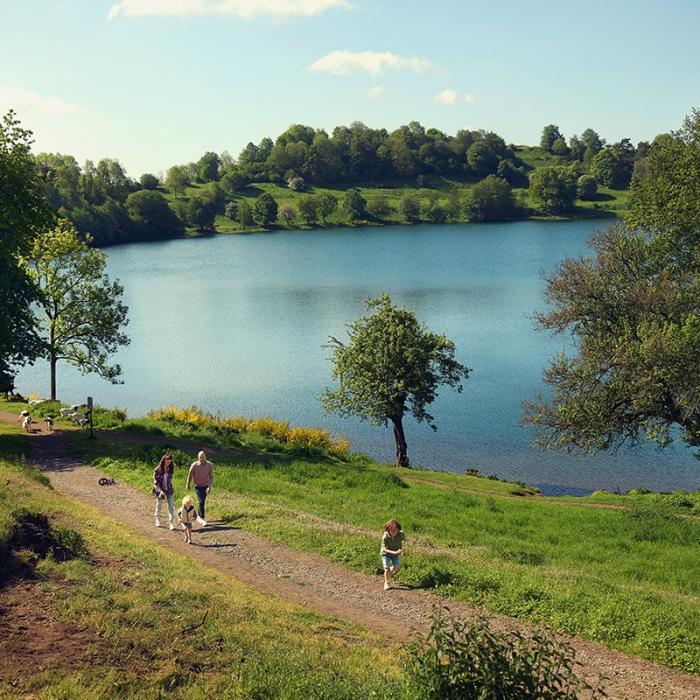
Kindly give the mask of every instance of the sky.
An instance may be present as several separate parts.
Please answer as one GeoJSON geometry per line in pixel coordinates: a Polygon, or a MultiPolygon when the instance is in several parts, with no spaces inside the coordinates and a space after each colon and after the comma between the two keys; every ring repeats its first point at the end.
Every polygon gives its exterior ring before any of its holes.
{"type": "Polygon", "coordinates": [[[589,0],[585,3],[547,0],[432,0],[62,0],[0,0],[0,114],[12,108],[35,135],[35,150],[73,154],[79,161],[117,158],[134,178],[145,172],[160,174],[172,165],[196,160],[207,150],[237,155],[248,142],[276,136],[294,122],[328,130],[360,120],[371,127],[393,129],[414,120],[452,134],[462,128],[494,130],[509,143],[538,144],[543,126],[554,122],[566,137],[592,127],[610,143],[626,136],[636,142],[679,127],[693,107],[700,107],[700,2],[696,0],[589,0]]]}

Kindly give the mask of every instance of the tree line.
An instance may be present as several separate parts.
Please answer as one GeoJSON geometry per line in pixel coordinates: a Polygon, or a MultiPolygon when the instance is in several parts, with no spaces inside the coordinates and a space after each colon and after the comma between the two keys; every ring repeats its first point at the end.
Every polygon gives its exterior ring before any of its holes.
{"type": "Polygon", "coordinates": [[[137,240],[153,240],[181,236],[187,226],[202,232],[213,228],[216,214],[224,213],[243,228],[326,224],[328,217],[341,208],[349,221],[383,221],[395,213],[410,223],[422,218],[433,223],[466,219],[473,221],[507,220],[529,214],[513,195],[513,188],[529,188],[534,201],[544,213],[565,214],[573,211],[576,199],[594,200],[598,186],[627,188],[635,169],[647,156],[650,144],[643,142],[634,147],[627,138],[609,146],[592,128],[570,138],[568,145],[556,124],[544,127],[540,145],[555,163],[534,169],[519,157],[519,149],[494,132],[463,129],[452,136],[414,121],[393,131],[370,128],[359,122],[337,127],[330,133],[297,123],[274,139],[264,137],[259,144],[248,143],[236,158],[227,152],[206,152],[198,161],[170,167],[162,180],[148,172],[133,180],[118,161],[107,158],[80,166],[72,155],[39,152],[34,158],[51,207],[74,224],[82,235],[90,234],[98,246],[137,240]],[[380,194],[362,202],[355,193],[345,194],[343,203],[334,195],[324,192],[275,209],[266,197],[251,204],[240,192],[250,185],[262,182],[274,182],[298,192],[317,186],[346,186],[358,183],[377,186],[410,185],[429,188],[425,203],[409,194],[396,205],[380,194]],[[466,196],[458,186],[444,194],[432,186],[440,177],[471,185],[466,196]],[[185,199],[188,186],[205,185],[185,199]],[[164,190],[175,196],[171,202],[163,195],[164,190]]]}

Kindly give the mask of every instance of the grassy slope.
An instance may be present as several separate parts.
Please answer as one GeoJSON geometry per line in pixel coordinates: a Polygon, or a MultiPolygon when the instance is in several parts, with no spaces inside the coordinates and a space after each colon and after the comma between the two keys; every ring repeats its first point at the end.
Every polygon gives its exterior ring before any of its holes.
{"type": "MultiPolygon", "coordinates": [[[[698,496],[641,496],[612,499],[629,508],[607,510],[550,502],[541,498],[512,498],[520,486],[453,474],[401,471],[355,458],[347,461],[336,458],[305,460],[273,455],[265,462],[218,457],[216,461],[216,486],[211,504],[211,515],[299,549],[318,552],[331,560],[365,572],[376,572],[378,540],[384,520],[393,515],[401,520],[411,545],[402,577],[407,583],[436,589],[438,593],[485,606],[490,610],[547,624],[683,670],[699,673],[700,603],[700,521],[675,515],[671,508],[698,513],[698,496]]],[[[115,438],[89,442],[81,432],[71,433],[72,448],[86,460],[94,460],[104,471],[149,492],[152,466],[164,449],[162,445],[135,447],[115,438]]],[[[177,493],[183,494],[185,469],[204,435],[171,426],[172,438],[193,437],[192,452],[175,451],[177,493]]],[[[588,500],[595,502],[613,497],[602,496],[588,500]]]]}
{"type": "Polygon", "coordinates": [[[8,462],[0,460],[0,549],[9,536],[12,513],[21,508],[50,515],[52,520],[77,528],[85,538],[91,557],[58,563],[48,559],[37,564],[44,590],[57,602],[47,613],[88,629],[104,651],[79,669],[40,667],[17,686],[0,679],[0,696],[87,699],[98,697],[140,698],[306,698],[311,697],[376,698],[403,697],[404,688],[396,664],[397,650],[358,628],[317,615],[305,609],[270,598],[202,566],[193,571],[192,562],[134,534],[128,528],[48,489],[8,462]],[[196,633],[181,635],[181,630],[200,621],[205,610],[209,611],[206,622],[196,633]]]}
{"type": "MultiPolygon", "coordinates": [[[[493,611],[536,621],[684,670],[700,673],[696,650],[700,644],[700,545],[700,522],[676,514],[700,512],[699,494],[614,496],[602,494],[588,499],[559,499],[558,504],[541,498],[513,498],[522,487],[481,478],[443,473],[401,471],[358,458],[294,459],[280,448],[264,462],[218,457],[216,461],[216,487],[211,504],[211,515],[299,549],[318,552],[331,560],[365,572],[376,571],[378,542],[383,522],[391,515],[401,520],[411,545],[402,577],[407,583],[432,588],[445,595],[482,605],[493,611]],[[575,504],[609,502],[625,509],[586,508],[575,504]]],[[[90,442],[81,431],[71,433],[72,448],[86,460],[94,460],[104,471],[149,492],[152,466],[164,449],[160,446],[130,447],[115,433],[113,438],[90,442]]],[[[193,457],[194,445],[210,444],[207,432],[160,422],[156,432],[193,440],[192,452],[175,451],[177,493],[184,492],[185,467],[193,457]]],[[[145,430],[149,422],[144,419],[130,423],[145,430]]],[[[268,440],[256,443],[271,448],[268,440]]],[[[228,442],[219,434],[219,444],[228,442]]]]}
{"type": "MultiPolygon", "coordinates": [[[[442,178],[431,178],[431,187],[421,188],[397,182],[394,186],[368,186],[362,183],[332,187],[314,187],[305,192],[293,192],[286,187],[272,183],[255,183],[238,192],[232,201],[239,202],[245,199],[252,205],[256,197],[263,192],[269,192],[280,206],[287,203],[296,206],[300,198],[321,192],[330,192],[339,198],[339,207],[328,219],[328,226],[342,226],[350,224],[342,208],[343,193],[350,187],[357,187],[368,201],[380,195],[387,197],[396,211],[383,222],[367,222],[373,224],[407,224],[397,209],[399,202],[406,195],[416,195],[424,205],[429,196],[437,191],[441,199],[445,200],[450,189],[457,188],[464,194],[473,183],[442,178]]],[[[600,188],[595,201],[578,201],[576,209],[571,218],[593,218],[625,215],[628,208],[629,191],[600,188]]],[[[539,147],[518,146],[517,155],[529,169],[550,165],[561,165],[567,163],[562,159],[547,153],[539,147]]],[[[223,233],[242,231],[240,225],[219,213],[215,221],[216,230],[223,233]]],[[[514,193],[527,207],[537,210],[527,188],[515,188],[514,193]]],[[[194,185],[187,189],[181,201],[185,201],[196,192],[208,185],[194,185]]],[[[293,224],[292,228],[306,228],[298,217],[293,224]]],[[[535,218],[558,220],[565,217],[540,216],[535,214],[535,218]]],[[[162,190],[168,200],[175,201],[174,194],[162,190]]],[[[466,223],[466,217],[459,220],[466,223]]],[[[257,229],[247,229],[251,232],[257,229]]]]}

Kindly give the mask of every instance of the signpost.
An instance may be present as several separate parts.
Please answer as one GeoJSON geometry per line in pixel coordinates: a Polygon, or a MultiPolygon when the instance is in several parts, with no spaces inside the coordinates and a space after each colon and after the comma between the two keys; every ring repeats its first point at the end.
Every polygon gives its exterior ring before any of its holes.
{"type": "Polygon", "coordinates": [[[88,395],[86,404],[87,406],[87,410],[89,421],[89,428],[90,430],[89,439],[94,439],[93,426],[93,397],[88,395]]]}

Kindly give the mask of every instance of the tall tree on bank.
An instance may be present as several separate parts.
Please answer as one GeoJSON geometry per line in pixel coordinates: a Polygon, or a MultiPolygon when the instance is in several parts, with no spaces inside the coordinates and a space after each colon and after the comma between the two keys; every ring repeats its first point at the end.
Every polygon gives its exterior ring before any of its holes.
{"type": "Polygon", "coordinates": [[[539,327],[559,333],[571,332],[577,351],[571,356],[560,355],[545,372],[545,381],[553,387],[552,397],[525,403],[525,423],[538,427],[538,442],[543,446],[590,452],[650,440],[666,447],[677,433],[690,446],[700,447],[700,184],[700,114],[696,109],[679,132],[657,137],[650,150],[647,165],[633,180],[631,230],[619,223],[591,239],[595,257],[564,261],[546,287],[551,310],[538,316],[539,327]]]}
{"type": "Polygon", "coordinates": [[[56,399],[56,367],[59,360],[63,360],[77,367],[84,373],[94,372],[113,383],[119,383],[120,366],[107,364],[109,357],[119,346],[128,345],[129,339],[122,330],[128,323],[127,315],[128,309],[122,302],[123,288],[116,282],[111,282],[105,273],[106,253],[87,246],[89,242],[82,241],[74,228],[68,221],[61,220],[53,230],[36,237],[24,262],[27,271],[40,293],[40,313],[38,321],[45,349],[44,354],[49,362],[51,399],[56,399]]]}
{"type": "Polygon", "coordinates": [[[4,389],[12,389],[15,366],[34,359],[41,352],[41,343],[35,329],[35,320],[30,307],[37,298],[36,289],[21,264],[19,257],[28,251],[33,237],[37,231],[50,225],[52,215],[45,198],[43,186],[30,151],[32,140],[31,132],[22,128],[11,110],[0,120],[0,301],[0,378],[4,389]]]}
{"type": "Polygon", "coordinates": [[[462,392],[462,381],[468,378],[470,370],[455,360],[455,347],[453,342],[424,328],[411,311],[394,307],[389,296],[385,294],[377,298],[366,301],[369,314],[360,318],[349,326],[349,340],[346,344],[332,336],[326,346],[333,351],[333,378],[339,381],[338,389],[325,391],[320,398],[325,412],[347,416],[356,416],[377,426],[385,426],[391,421],[396,445],[396,466],[409,467],[403,419],[409,411],[418,422],[425,421],[436,431],[433,417],[426,409],[435,400],[439,385],[446,385],[462,392]]]}

